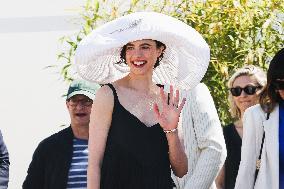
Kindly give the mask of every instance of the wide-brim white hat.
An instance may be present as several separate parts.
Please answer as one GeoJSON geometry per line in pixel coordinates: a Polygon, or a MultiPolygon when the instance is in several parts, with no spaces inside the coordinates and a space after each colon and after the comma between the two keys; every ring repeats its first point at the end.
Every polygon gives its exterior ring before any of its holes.
{"type": "Polygon", "coordinates": [[[210,50],[208,45],[199,33],[191,27],[175,18],[160,13],[152,12],[136,12],[116,19],[105,24],[95,29],[80,42],[75,53],[75,64],[78,72],[81,77],[87,80],[101,84],[113,82],[127,75],[130,69],[126,64],[117,64],[120,60],[120,53],[123,46],[130,42],[143,39],[151,39],[159,41],[167,46],[159,66],[154,69],[153,76],[153,81],[158,84],[171,84],[180,89],[190,89],[197,85],[203,77],[207,69],[210,58],[210,50]]]}

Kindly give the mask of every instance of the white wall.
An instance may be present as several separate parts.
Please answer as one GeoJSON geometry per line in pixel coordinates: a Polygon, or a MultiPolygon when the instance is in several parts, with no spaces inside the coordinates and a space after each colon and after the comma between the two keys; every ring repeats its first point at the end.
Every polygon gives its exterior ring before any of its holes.
{"type": "Polygon", "coordinates": [[[67,0],[28,0],[24,1],[18,0],[0,0],[0,87],[0,127],[10,155],[10,177],[9,188],[14,189],[19,189],[26,175],[26,171],[30,162],[35,148],[42,139],[61,129],[60,125],[65,124],[69,125],[69,116],[65,106],[65,99],[61,96],[66,93],[67,85],[54,70],[43,68],[49,65],[58,64],[56,55],[60,52],[62,47],[57,39],[65,35],[70,35],[76,32],[76,26],[71,26],[70,23],[63,24],[68,17],[72,14],[76,15],[75,9],[79,8],[83,1],[67,0]],[[57,15],[57,20],[60,25],[56,25],[54,19],[57,15]],[[21,26],[22,22],[28,23],[21,26]]]}

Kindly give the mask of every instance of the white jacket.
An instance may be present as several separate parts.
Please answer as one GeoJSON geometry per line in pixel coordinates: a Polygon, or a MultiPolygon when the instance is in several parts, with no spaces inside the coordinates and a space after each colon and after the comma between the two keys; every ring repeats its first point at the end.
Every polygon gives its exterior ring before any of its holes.
{"type": "Polygon", "coordinates": [[[236,181],[235,189],[279,189],[279,136],[278,132],[279,124],[279,107],[278,105],[270,115],[268,120],[266,120],[266,115],[261,109],[260,105],[256,105],[247,109],[244,115],[243,124],[243,134],[241,154],[241,161],[238,174],[236,181]],[[257,179],[254,188],[254,178],[256,167],[256,161],[260,153],[260,149],[263,133],[263,128],[265,132],[265,138],[263,146],[261,160],[261,164],[257,179]]]}
{"type": "Polygon", "coordinates": [[[188,173],[181,179],[172,175],[178,189],[212,189],[216,188],[214,181],[226,158],[226,150],[225,143],[221,126],[219,119],[213,100],[207,87],[205,84],[202,83],[190,91],[181,91],[181,96],[186,98],[186,103],[183,109],[181,117],[182,122],[179,123],[179,127],[178,129],[179,133],[184,140],[185,150],[188,160],[188,173]]]}

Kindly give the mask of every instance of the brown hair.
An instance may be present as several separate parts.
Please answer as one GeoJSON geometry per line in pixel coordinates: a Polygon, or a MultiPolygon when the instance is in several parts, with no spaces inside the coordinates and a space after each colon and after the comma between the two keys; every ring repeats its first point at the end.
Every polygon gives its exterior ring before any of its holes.
{"type": "MultiPolygon", "coordinates": [[[[164,47],[164,49],[160,56],[158,57],[156,62],[154,66],[155,69],[158,65],[159,66],[161,60],[162,60],[164,54],[165,48],[166,50],[166,45],[163,43],[159,41],[155,40],[152,41],[155,41],[157,48],[158,48],[164,47]]],[[[121,52],[120,53],[120,62],[119,60],[118,64],[123,63],[127,64],[126,63],[126,46],[128,45],[124,45],[122,48],[121,52]]]]}
{"type": "Polygon", "coordinates": [[[278,79],[284,79],[284,48],[279,51],[276,54],[271,61],[267,72],[267,84],[264,90],[260,95],[260,104],[262,109],[267,113],[271,113],[277,104],[280,102],[281,98],[274,85],[272,84],[278,79]]]}

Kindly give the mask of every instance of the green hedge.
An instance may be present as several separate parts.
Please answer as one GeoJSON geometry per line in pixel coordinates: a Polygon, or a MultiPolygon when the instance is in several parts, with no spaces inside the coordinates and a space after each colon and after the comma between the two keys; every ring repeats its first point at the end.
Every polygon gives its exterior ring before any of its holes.
{"type": "Polygon", "coordinates": [[[103,23],[125,14],[137,11],[154,11],[163,13],[178,18],[194,28],[201,33],[211,48],[211,61],[207,72],[203,80],[209,88],[214,99],[220,119],[223,125],[232,121],[228,109],[227,97],[228,89],[226,84],[230,74],[237,68],[247,64],[254,64],[266,69],[271,58],[278,49],[283,48],[284,34],[284,0],[202,0],[164,0],[155,2],[148,0],[133,0],[128,2],[122,1],[110,1],[88,0],[82,8],[81,15],[84,21],[82,28],[76,35],[62,37],[61,41],[69,46],[67,49],[59,54],[58,58],[64,60],[64,64],[60,67],[61,73],[65,80],[72,80],[72,75],[70,68],[73,62],[74,52],[80,40],[92,30],[103,23]]]}

